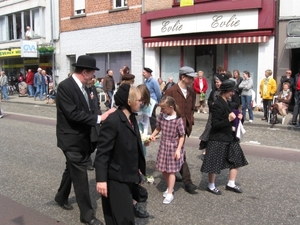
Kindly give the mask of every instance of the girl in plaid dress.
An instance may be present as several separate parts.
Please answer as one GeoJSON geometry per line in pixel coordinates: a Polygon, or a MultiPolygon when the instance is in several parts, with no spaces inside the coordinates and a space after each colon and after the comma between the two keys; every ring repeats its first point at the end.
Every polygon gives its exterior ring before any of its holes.
{"type": "Polygon", "coordinates": [[[179,171],[184,161],[184,150],[183,146],[185,133],[183,121],[180,114],[179,109],[175,102],[174,98],[168,96],[164,96],[161,100],[160,104],[161,112],[158,118],[157,126],[151,136],[151,140],[155,141],[155,137],[160,131],[162,132],[160,144],[157,156],[156,167],[159,171],[161,171],[166,182],[168,187],[166,191],[163,194],[164,199],[163,202],[165,205],[171,203],[174,198],[173,193],[175,182],[175,173],[179,171]]]}

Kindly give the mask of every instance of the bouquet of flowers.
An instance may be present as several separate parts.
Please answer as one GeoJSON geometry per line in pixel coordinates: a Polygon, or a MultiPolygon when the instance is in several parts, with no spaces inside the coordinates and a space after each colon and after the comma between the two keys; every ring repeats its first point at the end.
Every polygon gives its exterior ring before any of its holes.
{"type": "Polygon", "coordinates": [[[140,131],[141,141],[144,143],[149,143],[151,141],[150,136],[151,135],[146,135],[140,131]]]}
{"type": "Polygon", "coordinates": [[[201,101],[205,100],[206,94],[202,92],[200,94],[200,101],[201,101]]]}

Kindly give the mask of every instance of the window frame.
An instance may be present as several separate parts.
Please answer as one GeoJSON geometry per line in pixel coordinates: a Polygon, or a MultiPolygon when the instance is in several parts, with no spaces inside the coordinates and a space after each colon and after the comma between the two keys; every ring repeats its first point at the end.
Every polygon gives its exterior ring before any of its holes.
{"type": "Polygon", "coordinates": [[[117,0],[113,0],[113,9],[118,9],[127,8],[128,6],[128,1],[126,0],[120,0],[121,2],[121,6],[117,7],[116,4],[117,6],[117,0]]]}
{"type": "Polygon", "coordinates": [[[86,7],[85,0],[74,0],[73,2],[74,6],[73,4],[74,8],[74,16],[79,16],[84,15],[86,14],[85,9],[86,11],[86,7]],[[79,12],[80,11],[82,12],[79,12]]]}

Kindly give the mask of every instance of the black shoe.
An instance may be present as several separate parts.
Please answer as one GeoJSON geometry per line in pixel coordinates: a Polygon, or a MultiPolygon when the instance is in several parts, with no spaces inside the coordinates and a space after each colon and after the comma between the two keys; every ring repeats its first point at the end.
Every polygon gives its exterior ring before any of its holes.
{"type": "Polygon", "coordinates": [[[242,193],[242,191],[238,186],[232,187],[231,187],[227,185],[226,185],[225,189],[231,191],[238,193],[242,193]]]}
{"type": "Polygon", "coordinates": [[[87,222],[86,221],[86,225],[105,225],[103,223],[96,218],[92,219],[91,221],[87,222]]]}
{"type": "Polygon", "coordinates": [[[212,193],[216,195],[221,195],[222,194],[221,191],[216,188],[212,189],[211,189],[207,187],[206,189],[207,191],[212,193]]]}
{"type": "Polygon", "coordinates": [[[92,171],[94,170],[94,167],[90,166],[87,166],[87,170],[92,171]]]}
{"type": "Polygon", "coordinates": [[[189,193],[190,194],[197,194],[199,193],[195,191],[197,188],[198,187],[193,184],[191,182],[189,185],[188,183],[185,187],[185,191],[189,193]]]}
{"type": "Polygon", "coordinates": [[[73,206],[67,202],[63,204],[59,203],[55,200],[60,207],[65,210],[73,210],[73,206]]]}
{"type": "Polygon", "coordinates": [[[145,218],[149,217],[149,213],[141,208],[142,207],[138,206],[137,202],[134,206],[133,204],[134,214],[135,216],[139,218],[145,218]]]}
{"type": "Polygon", "coordinates": [[[289,122],[288,125],[296,125],[298,123],[294,122],[289,122]]]}

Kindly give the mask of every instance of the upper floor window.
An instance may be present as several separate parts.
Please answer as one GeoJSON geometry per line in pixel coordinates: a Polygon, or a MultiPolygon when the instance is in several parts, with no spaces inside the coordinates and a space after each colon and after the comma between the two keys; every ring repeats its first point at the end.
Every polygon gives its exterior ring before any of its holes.
{"type": "Polygon", "coordinates": [[[77,15],[85,14],[85,0],[74,0],[74,14],[77,15]]]}
{"type": "Polygon", "coordinates": [[[127,7],[127,0],[113,0],[114,5],[114,9],[115,8],[127,7]]]}
{"type": "Polygon", "coordinates": [[[40,7],[35,9],[27,10],[11,14],[5,15],[0,17],[0,42],[3,41],[23,39],[27,39],[38,38],[45,35],[44,14],[44,8],[40,7]]]}

